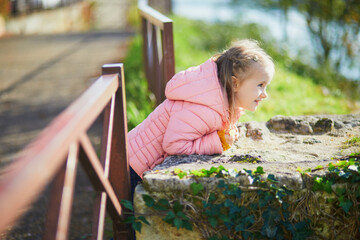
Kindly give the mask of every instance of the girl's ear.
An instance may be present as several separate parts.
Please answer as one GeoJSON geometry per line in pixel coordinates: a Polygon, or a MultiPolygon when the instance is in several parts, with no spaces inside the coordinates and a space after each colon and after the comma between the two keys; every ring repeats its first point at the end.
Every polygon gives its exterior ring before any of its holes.
{"type": "Polygon", "coordinates": [[[238,79],[234,76],[231,77],[232,79],[233,92],[239,91],[238,90],[240,86],[238,79]]]}

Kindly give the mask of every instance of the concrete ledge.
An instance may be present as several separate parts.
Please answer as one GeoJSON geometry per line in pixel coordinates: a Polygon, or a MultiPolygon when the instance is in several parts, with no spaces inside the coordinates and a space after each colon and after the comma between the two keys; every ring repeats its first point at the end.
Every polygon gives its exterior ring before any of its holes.
{"type": "MultiPolygon", "coordinates": [[[[174,172],[187,172],[221,166],[229,170],[234,169],[234,173],[244,170],[254,170],[261,166],[266,174],[260,175],[264,183],[270,174],[276,177],[277,185],[293,191],[293,195],[289,199],[295,201],[297,206],[304,195],[312,203],[318,204],[299,207],[307,207],[306,213],[317,219],[321,219],[327,214],[332,215],[332,206],[328,206],[330,200],[337,198],[335,193],[315,192],[311,190],[313,178],[317,176],[328,176],[329,172],[325,170],[330,162],[334,164],[340,159],[345,158],[351,153],[360,152],[360,143],[351,145],[345,142],[354,136],[360,136],[360,114],[356,115],[328,116],[284,117],[278,116],[265,123],[243,123],[239,125],[241,136],[231,149],[221,155],[207,156],[200,155],[180,156],[170,156],[152,170],[144,174],[143,184],[136,188],[134,203],[136,212],[141,213],[153,214],[155,212],[146,207],[142,198],[143,194],[151,195],[156,199],[178,199],[185,203],[191,201],[191,184],[195,183],[204,186],[205,196],[212,192],[217,192],[218,185],[222,178],[185,176],[180,179],[174,172]],[[299,173],[299,169],[313,169],[313,171],[303,175],[299,173]],[[304,132],[298,129],[308,129],[304,132]]],[[[153,224],[143,227],[142,234],[138,234],[139,239],[206,239],[205,233],[198,229],[184,232],[160,221],[161,217],[150,218],[153,224]]],[[[241,189],[247,189],[243,197],[243,204],[256,198],[257,187],[252,188],[251,179],[247,174],[231,175],[225,178],[228,184],[236,184],[241,189]]],[[[331,232],[329,222],[322,220],[316,220],[314,227],[317,236],[332,238],[335,231],[331,232]]],[[[334,215],[331,224],[338,226],[344,224],[344,220],[334,215]]],[[[338,239],[349,239],[349,232],[342,235],[337,235],[338,239]]],[[[294,218],[301,216],[301,212],[294,208],[294,218]]],[[[338,185],[331,186],[335,192],[338,185]]],[[[356,187],[351,185],[345,187],[348,189],[356,187]]]]}

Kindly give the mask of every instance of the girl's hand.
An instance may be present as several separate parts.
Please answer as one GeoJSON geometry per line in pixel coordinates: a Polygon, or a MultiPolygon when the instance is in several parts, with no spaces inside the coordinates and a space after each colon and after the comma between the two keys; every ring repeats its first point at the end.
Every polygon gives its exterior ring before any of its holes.
{"type": "Polygon", "coordinates": [[[225,139],[228,144],[231,145],[237,140],[239,136],[239,132],[237,127],[235,125],[231,125],[229,129],[225,130],[225,139]]]}
{"type": "Polygon", "coordinates": [[[231,136],[231,135],[225,134],[225,140],[230,146],[233,145],[235,139],[231,136]]]}
{"type": "Polygon", "coordinates": [[[225,151],[231,147],[231,146],[234,142],[239,137],[239,133],[237,127],[233,125],[229,129],[223,130],[221,130],[217,132],[219,136],[224,152],[225,151]]]}

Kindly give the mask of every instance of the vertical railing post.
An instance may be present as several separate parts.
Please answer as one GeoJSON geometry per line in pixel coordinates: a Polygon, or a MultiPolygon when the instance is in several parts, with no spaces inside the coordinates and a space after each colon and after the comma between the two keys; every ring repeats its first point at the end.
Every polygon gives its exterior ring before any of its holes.
{"type": "MultiPolygon", "coordinates": [[[[104,170],[104,174],[106,178],[108,178],[109,172],[109,154],[108,145],[111,144],[111,140],[112,136],[110,131],[113,127],[112,122],[112,99],[103,110],[103,131],[101,145],[101,151],[100,162],[104,170]]],[[[103,239],[104,227],[105,223],[106,209],[107,196],[105,192],[97,192],[95,200],[93,216],[92,239],[101,240],[103,239]]]]}
{"type": "Polygon", "coordinates": [[[163,58],[163,72],[164,70],[163,77],[162,87],[163,91],[162,94],[162,98],[165,99],[165,94],[164,89],[165,91],[166,84],[173,76],[175,73],[175,66],[174,53],[173,32],[173,26],[172,22],[166,22],[168,23],[164,23],[164,28],[162,32],[162,36],[163,58]]]}
{"type": "MultiPolygon", "coordinates": [[[[148,20],[143,17],[141,17],[142,27],[142,36],[143,44],[142,42],[143,48],[143,58],[145,70],[145,75],[147,80],[151,79],[150,78],[149,59],[148,46],[149,42],[148,35],[148,20]]],[[[150,89],[150,83],[148,83],[150,89]]]]}
{"type": "MultiPolygon", "coordinates": [[[[131,193],[130,192],[130,182],[128,158],[127,122],[126,109],[125,87],[124,80],[124,73],[123,64],[107,64],[102,67],[102,75],[111,74],[118,74],[119,78],[119,87],[113,99],[114,103],[114,111],[111,143],[110,152],[109,179],[118,199],[123,199],[130,200],[131,193]]],[[[133,237],[131,228],[119,222],[113,222],[114,238],[115,240],[130,239],[133,237]]]]}
{"type": "Polygon", "coordinates": [[[152,78],[151,80],[155,87],[154,88],[154,93],[156,97],[156,102],[158,106],[164,99],[162,99],[162,91],[163,91],[161,83],[162,83],[162,71],[159,60],[158,43],[157,32],[157,28],[156,26],[152,24],[152,44],[153,58],[152,60],[154,64],[152,71],[153,71],[152,78]]]}
{"type": "Polygon", "coordinates": [[[66,240],[68,236],[68,230],[70,222],[71,211],[73,199],[74,188],[75,182],[79,148],[78,143],[72,143],[70,147],[67,159],[55,178],[51,188],[52,192],[48,208],[46,221],[44,233],[43,238],[45,240],[57,239],[58,240],[66,240]]]}
{"type": "Polygon", "coordinates": [[[173,42],[173,24],[172,20],[153,9],[144,3],[140,3],[139,6],[142,23],[143,52],[145,72],[149,87],[149,89],[156,97],[156,103],[158,105],[165,100],[165,90],[166,84],[172,77],[175,73],[174,45],[173,42]],[[161,39],[157,39],[158,30],[160,30],[161,39]],[[161,43],[161,49],[158,49],[158,44],[161,43]]]}

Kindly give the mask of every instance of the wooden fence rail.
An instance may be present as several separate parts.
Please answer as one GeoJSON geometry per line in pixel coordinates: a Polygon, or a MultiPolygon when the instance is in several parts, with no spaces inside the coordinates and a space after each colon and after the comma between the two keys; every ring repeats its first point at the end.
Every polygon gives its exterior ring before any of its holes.
{"type": "Polygon", "coordinates": [[[105,215],[106,208],[113,221],[114,239],[132,239],[131,229],[120,222],[123,215],[119,199],[130,199],[130,189],[129,168],[127,160],[127,125],[123,65],[119,64],[103,65],[103,74],[95,83],[64,111],[30,144],[23,151],[20,158],[16,159],[4,172],[0,179],[0,235],[22,214],[44,189],[49,182],[54,179],[45,228],[44,239],[67,239],[78,159],[87,173],[97,193],[97,197],[94,212],[94,218],[92,239],[102,239],[103,235],[105,215]],[[102,113],[104,113],[104,120],[101,155],[99,159],[86,133],[89,128],[102,113]]]}
{"type": "Polygon", "coordinates": [[[164,92],[167,81],[171,79],[175,72],[174,48],[173,39],[173,21],[142,2],[140,2],[138,6],[142,24],[143,50],[145,73],[149,86],[150,91],[154,92],[158,106],[165,98],[165,92],[164,92]]]}
{"type": "MultiPolygon", "coordinates": [[[[129,168],[127,154],[127,127],[124,73],[122,64],[110,64],[102,66],[103,74],[93,85],[65,110],[31,143],[22,151],[21,156],[5,169],[0,177],[0,235],[6,231],[20,216],[42,192],[49,182],[54,181],[51,190],[51,198],[48,208],[43,239],[67,239],[70,220],[77,166],[79,160],[89,177],[97,193],[94,209],[92,239],[103,239],[106,210],[112,218],[114,239],[133,239],[132,228],[121,223],[123,215],[120,199],[130,199],[130,189],[129,168]],[[99,159],[87,135],[87,130],[102,113],[104,118],[101,154],[99,159]]],[[[142,27],[144,59],[145,70],[150,90],[154,93],[159,105],[165,98],[164,90],[166,82],[175,74],[172,20],[166,17],[148,6],[140,2],[138,7],[142,21],[142,27]]]]}

